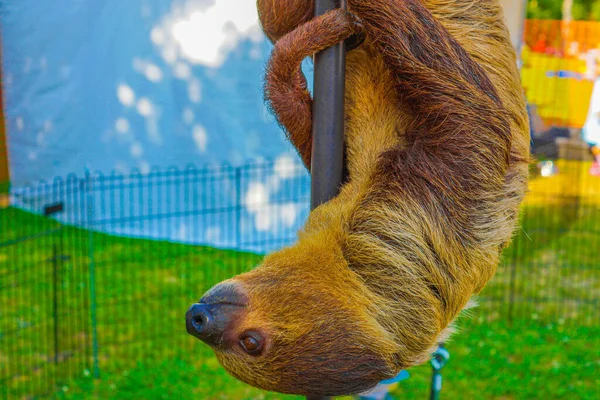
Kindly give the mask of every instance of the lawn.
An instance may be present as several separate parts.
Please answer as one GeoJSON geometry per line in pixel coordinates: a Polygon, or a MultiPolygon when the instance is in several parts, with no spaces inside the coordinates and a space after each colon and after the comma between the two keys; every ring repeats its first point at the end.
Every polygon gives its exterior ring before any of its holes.
{"type": "MultiPolygon", "coordinates": [[[[598,344],[600,328],[583,328],[568,329],[559,324],[521,323],[518,328],[512,328],[500,320],[489,320],[483,315],[487,312],[482,308],[472,319],[463,321],[460,331],[448,345],[451,355],[451,360],[443,372],[444,380],[442,398],[451,399],[596,399],[600,380],[598,373],[600,366],[600,350],[598,344]]],[[[193,345],[193,356],[183,355],[153,359],[140,354],[135,366],[124,370],[106,372],[98,383],[89,377],[66,384],[60,394],[61,399],[81,399],[92,395],[99,399],[149,399],[158,398],[173,399],[190,398],[215,399],[293,399],[298,397],[264,393],[242,384],[229,377],[199,342],[193,345]]],[[[425,399],[428,395],[431,376],[430,367],[426,365],[410,370],[412,376],[406,381],[402,382],[394,394],[397,399],[425,399]]]]}
{"type": "MultiPolygon", "coordinates": [[[[185,333],[183,317],[188,306],[213,284],[256,265],[260,260],[260,255],[172,243],[117,237],[61,226],[56,222],[9,208],[0,211],[0,243],[43,232],[48,234],[9,246],[0,247],[0,396],[19,398],[42,392],[46,397],[117,399],[190,398],[213,399],[274,399],[295,398],[262,392],[241,383],[228,376],[205,346],[185,333]],[[94,336],[98,345],[97,356],[100,378],[94,378],[94,336]],[[96,295],[90,290],[90,275],[93,271],[96,295]],[[96,336],[89,324],[96,320],[96,336]]],[[[522,226],[497,275],[482,296],[480,306],[461,320],[459,331],[448,345],[452,358],[444,373],[443,399],[597,399],[600,364],[599,298],[600,294],[600,233],[597,228],[598,210],[593,206],[569,202],[549,207],[532,205],[525,210],[522,226]]],[[[411,370],[411,379],[400,384],[395,394],[398,399],[427,397],[431,372],[428,365],[411,370]]]]}

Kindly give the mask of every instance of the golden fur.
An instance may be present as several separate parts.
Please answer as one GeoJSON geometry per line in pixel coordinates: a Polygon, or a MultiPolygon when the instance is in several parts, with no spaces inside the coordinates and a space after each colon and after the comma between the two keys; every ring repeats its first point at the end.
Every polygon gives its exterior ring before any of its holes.
{"type": "Polygon", "coordinates": [[[339,10],[309,21],[312,1],[258,0],[264,30],[276,45],[269,65],[266,88],[267,100],[306,164],[310,165],[310,142],[311,101],[300,68],[301,59],[363,30],[366,43],[348,54],[346,122],[345,133],[348,179],[337,197],[312,212],[295,245],[267,256],[257,269],[231,279],[248,294],[249,304],[233,329],[232,337],[248,329],[260,330],[268,341],[261,356],[245,355],[234,343],[226,350],[215,350],[220,361],[231,374],[256,387],[288,393],[320,395],[341,395],[363,391],[409,367],[424,362],[473,295],[478,293],[494,274],[502,249],[507,245],[515,228],[519,206],[526,189],[529,154],[528,122],[514,55],[498,0],[348,0],[350,15],[339,10]]]}

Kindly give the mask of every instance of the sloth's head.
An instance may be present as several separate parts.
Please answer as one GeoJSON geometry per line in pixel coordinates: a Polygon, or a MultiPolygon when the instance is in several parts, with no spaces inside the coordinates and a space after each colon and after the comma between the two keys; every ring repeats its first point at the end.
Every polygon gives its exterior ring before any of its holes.
{"type": "Polygon", "coordinates": [[[268,256],[261,266],[250,272],[218,284],[203,296],[199,303],[192,305],[187,314],[187,331],[211,346],[222,365],[235,377],[249,384],[266,390],[303,395],[339,395],[357,393],[375,386],[380,381],[394,376],[398,371],[393,362],[395,346],[391,337],[371,316],[374,304],[370,303],[368,294],[358,279],[348,268],[338,247],[331,243],[311,240],[268,256]]]}

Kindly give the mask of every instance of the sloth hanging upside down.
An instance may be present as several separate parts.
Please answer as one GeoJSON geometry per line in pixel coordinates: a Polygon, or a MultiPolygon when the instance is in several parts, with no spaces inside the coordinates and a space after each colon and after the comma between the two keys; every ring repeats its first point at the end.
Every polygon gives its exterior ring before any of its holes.
{"type": "Polygon", "coordinates": [[[313,20],[312,0],[258,0],[263,29],[275,46],[267,71],[266,99],[308,168],[311,155],[311,99],[300,67],[302,60],[357,33],[365,38],[362,45],[348,54],[345,141],[347,178],[338,196],[312,212],[295,245],[267,256],[258,268],[217,285],[188,311],[188,330],[211,346],[222,365],[236,378],[262,389],[302,395],[343,395],[365,391],[402,370],[426,361],[438,342],[448,337],[453,321],[494,274],[503,248],[509,243],[518,220],[518,209],[526,191],[529,156],[528,121],[514,54],[498,0],[348,0],[349,11],[335,10],[313,20]]]}

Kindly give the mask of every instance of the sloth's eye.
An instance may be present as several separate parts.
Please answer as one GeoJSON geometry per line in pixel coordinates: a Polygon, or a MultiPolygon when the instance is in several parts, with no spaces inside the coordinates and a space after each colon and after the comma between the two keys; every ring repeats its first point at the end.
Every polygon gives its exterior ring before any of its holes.
{"type": "Polygon", "coordinates": [[[239,343],[241,348],[247,353],[251,355],[258,355],[262,351],[264,339],[258,333],[254,332],[248,332],[242,336],[239,343]]]}

